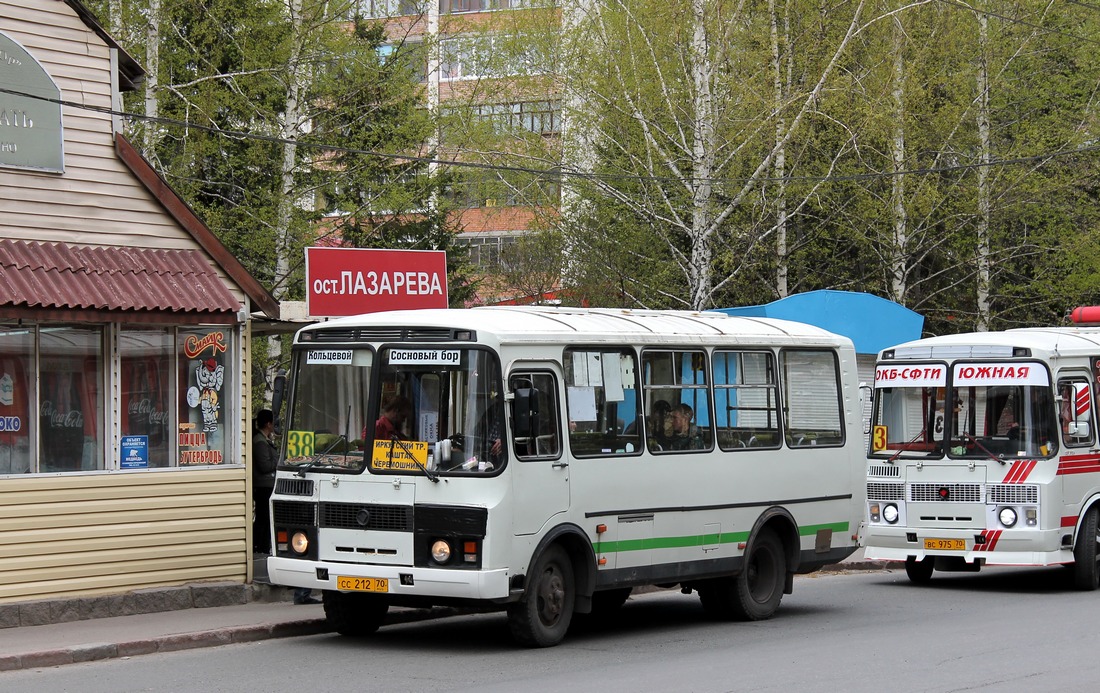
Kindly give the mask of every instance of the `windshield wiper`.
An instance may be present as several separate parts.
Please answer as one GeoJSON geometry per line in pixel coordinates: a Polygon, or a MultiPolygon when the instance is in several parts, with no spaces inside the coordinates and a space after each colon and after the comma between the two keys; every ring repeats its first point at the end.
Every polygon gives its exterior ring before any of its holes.
{"type": "Polygon", "coordinates": [[[318,466],[319,460],[330,452],[341,442],[345,442],[344,458],[345,464],[348,456],[348,448],[350,447],[349,436],[351,406],[349,403],[345,420],[345,431],[342,433],[338,433],[336,438],[322,451],[314,455],[310,462],[303,466],[296,474],[299,478],[304,478],[305,473],[318,466]]]}
{"type": "MultiPolygon", "coordinates": [[[[347,437],[341,433],[334,439],[330,445],[320,452],[316,453],[310,461],[304,465],[294,474],[302,479],[307,471],[319,466],[319,461],[336,447],[341,442],[347,443],[347,437]]],[[[345,447],[345,459],[347,455],[345,447]]]]}
{"type": "MultiPolygon", "coordinates": [[[[414,456],[412,451],[405,441],[401,440],[396,433],[391,433],[391,441],[401,446],[402,450],[424,473],[426,477],[434,483],[438,483],[439,477],[431,471],[414,456]]],[[[389,452],[389,462],[392,469],[393,446],[392,444],[389,452]]]]}
{"type": "Polygon", "coordinates": [[[963,437],[971,442],[991,459],[997,461],[1002,465],[1006,464],[1003,454],[999,456],[996,455],[990,451],[979,441],[972,435],[965,432],[961,432],[963,437]]]}
{"type": "MultiPolygon", "coordinates": [[[[907,451],[905,447],[900,447],[897,452],[896,452],[886,459],[886,462],[890,464],[894,464],[896,460],[902,453],[907,451]]],[[[901,445],[906,446],[911,445],[926,434],[926,429],[921,429],[915,436],[905,443],[901,445]]],[[[928,454],[930,455],[935,453],[935,448],[928,454]]]]}

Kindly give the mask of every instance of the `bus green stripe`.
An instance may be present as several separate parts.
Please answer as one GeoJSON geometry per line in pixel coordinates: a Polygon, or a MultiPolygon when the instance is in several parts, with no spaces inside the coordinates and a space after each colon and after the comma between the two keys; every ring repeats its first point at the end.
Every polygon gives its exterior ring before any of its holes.
{"type": "MultiPolygon", "coordinates": [[[[672,537],[657,537],[627,540],[594,542],[593,547],[596,552],[603,554],[655,549],[665,549],[747,542],[750,532],[743,532],[735,532],[703,534],[672,537]]],[[[802,526],[799,531],[801,536],[811,536],[822,530],[831,530],[835,532],[847,532],[849,527],[847,522],[802,526]]]]}

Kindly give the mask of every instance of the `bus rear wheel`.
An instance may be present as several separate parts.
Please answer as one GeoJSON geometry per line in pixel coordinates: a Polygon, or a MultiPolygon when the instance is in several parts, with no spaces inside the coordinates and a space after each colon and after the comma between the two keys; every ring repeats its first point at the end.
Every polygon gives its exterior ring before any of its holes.
{"type": "Polygon", "coordinates": [[[905,563],[905,568],[908,579],[915,584],[926,584],[930,582],[934,571],[934,565],[935,559],[931,557],[927,557],[919,561],[912,557],[907,557],[905,563]]]}
{"type": "Polygon", "coordinates": [[[521,644],[530,647],[548,647],[560,643],[567,631],[572,619],[575,600],[574,576],[570,559],[562,547],[554,545],[543,552],[535,562],[529,578],[526,593],[521,601],[509,606],[507,614],[510,630],[514,639],[521,644]]]}
{"type": "Polygon", "coordinates": [[[741,573],[731,578],[714,578],[699,587],[700,599],[704,609],[714,617],[726,620],[765,620],[774,615],[780,605],[786,582],[786,555],[781,541],[771,529],[764,529],[758,536],[745,560],[745,564],[741,573]]]}
{"type": "Polygon", "coordinates": [[[1074,548],[1074,565],[1073,572],[1075,588],[1088,591],[1095,590],[1100,586],[1100,552],[1097,547],[1100,543],[1100,505],[1094,505],[1087,511],[1082,523],[1076,544],[1074,548]]]}
{"type": "Polygon", "coordinates": [[[325,590],[322,594],[323,607],[328,625],[339,634],[346,636],[365,636],[374,633],[382,624],[388,609],[388,604],[377,596],[325,590]]]}

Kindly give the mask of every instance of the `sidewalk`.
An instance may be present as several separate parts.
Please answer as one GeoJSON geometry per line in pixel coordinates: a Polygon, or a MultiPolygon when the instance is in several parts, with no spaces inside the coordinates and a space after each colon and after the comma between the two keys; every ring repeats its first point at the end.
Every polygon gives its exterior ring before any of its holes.
{"type": "MultiPolygon", "coordinates": [[[[0,672],[239,643],[329,632],[321,605],[293,605],[289,589],[261,585],[198,584],[95,599],[0,605],[0,627],[0,643],[0,672]]],[[[386,617],[386,625],[445,617],[459,612],[450,608],[418,609],[392,608],[386,617]]],[[[864,561],[860,550],[844,562],[822,569],[828,571],[885,569],[889,564],[864,561]]]]}

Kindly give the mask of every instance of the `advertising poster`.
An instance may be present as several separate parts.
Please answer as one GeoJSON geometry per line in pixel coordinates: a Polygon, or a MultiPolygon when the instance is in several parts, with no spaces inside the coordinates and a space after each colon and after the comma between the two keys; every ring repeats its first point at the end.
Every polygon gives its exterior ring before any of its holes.
{"type": "Polygon", "coordinates": [[[226,386],[229,334],[225,330],[180,332],[182,342],[180,372],[182,398],[178,436],[179,466],[216,465],[225,463],[226,437],[226,408],[223,403],[223,394],[228,390],[226,386]]]}

